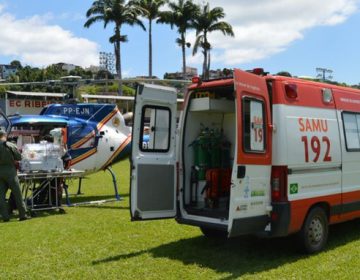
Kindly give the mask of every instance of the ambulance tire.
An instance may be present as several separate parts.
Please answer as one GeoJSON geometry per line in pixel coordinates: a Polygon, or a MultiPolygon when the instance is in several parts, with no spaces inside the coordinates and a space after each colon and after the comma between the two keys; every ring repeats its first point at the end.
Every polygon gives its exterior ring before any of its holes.
{"type": "Polygon", "coordinates": [[[328,218],[324,209],[320,207],[316,207],[311,209],[306,218],[302,228],[299,233],[299,237],[302,245],[302,249],[307,253],[316,253],[324,249],[327,242],[328,234],[328,218]]]}
{"type": "Polygon", "coordinates": [[[228,234],[226,231],[222,231],[217,229],[205,227],[200,227],[200,229],[204,236],[208,237],[206,238],[217,239],[224,239],[224,241],[227,237],[227,233],[228,234]]]}

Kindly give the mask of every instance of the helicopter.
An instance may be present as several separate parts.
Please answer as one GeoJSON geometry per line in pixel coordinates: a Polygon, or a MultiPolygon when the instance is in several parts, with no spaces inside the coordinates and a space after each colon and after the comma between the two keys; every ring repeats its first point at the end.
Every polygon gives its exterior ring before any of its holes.
{"type": "MultiPolygon", "coordinates": [[[[64,148],[70,157],[67,168],[71,169],[84,171],[83,176],[102,170],[107,170],[111,173],[113,181],[116,199],[120,201],[116,181],[116,177],[111,168],[111,165],[125,158],[129,155],[131,144],[131,127],[127,126],[123,116],[115,104],[100,104],[81,103],[77,104],[52,104],[44,108],[39,115],[16,115],[8,117],[1,111],[0,114],[0,126],[3,130],[7,131],[9,140],[14,141],[20,150],[26,144],[40,143],[51,136],[54,142],[64,148]]],[[[80,178],[78,190],[77,194],[81,194],[81,184],[82,178],[80,178]]],[[[67,205],[71,204],[67,195],[67,205]]]]}

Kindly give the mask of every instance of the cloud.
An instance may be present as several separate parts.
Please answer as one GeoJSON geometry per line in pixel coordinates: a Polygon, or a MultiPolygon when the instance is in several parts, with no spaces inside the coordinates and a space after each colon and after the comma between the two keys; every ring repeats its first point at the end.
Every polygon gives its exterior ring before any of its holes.
{"type": "Polygon", "coordinates": [[[52,17],[51,13],[43,16],[36,15],[29,18],[17,19],[12,15],[5,12],[4,7],[0,5],[0,26],[5,27],[0,29],[0,54],[2,55],[15,57],[25,64],[29,64],[35,66],[45,66],[54,63],[62,62],[71,63],[85,67],[98,64],[98,50],[99,46],[96,43],[84,38],[79,37],[57,25],[51,25],[47,23],[52,17]]]}
{"type": "Polygon", "coordinates": [[[62,20],[75,21],[85,21],[86,18],[84,14],[80,13],[68,12],[64,12],[57,17],[62,20]]]}
{"type": "MultiPolygon", "coordinates": [[[[212,62],[221,62],[227,65],[232,65],[251,62],[265,58],[285,50],[292,42],[303,38],[305,31],[318,26],[331,26],[343,23],[348,18],[357,11],[359,0],[303,0],[299,1],[289,0],[279,0],[275,1],[261,0],[229,0],[225,1],[221,0],[209,0],[211,7],[219,6],[224,8],[226,15],[225,21],[229,22],[233,26],[235,37],[225,37],[221,32],[214,32],[209,36],[209,40],[214,48],[212,51],[212,62]]],[[[201,55],[189,58],[188,62],[199,64],[201,61],[201,55]]],[[[189,41],[194,42],[195,35],[194,32],[189,32],[189,41]]]]}
{"type": "Polygon", "coordinates": [[[122,71],[122,76],[123,78],[127,78],[131,77],[133,71],[131,67],[130,69],[126,69],[122,71]]]}

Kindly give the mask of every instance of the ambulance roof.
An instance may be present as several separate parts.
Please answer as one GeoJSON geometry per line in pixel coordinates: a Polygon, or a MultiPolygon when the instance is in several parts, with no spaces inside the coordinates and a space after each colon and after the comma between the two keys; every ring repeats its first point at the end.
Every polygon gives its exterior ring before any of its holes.
{"type": "MultiPolygon", "coordinates": [[[[354,88],[336,85],[328,83],[313,81],[305,79],[273,75],[267,75],[263,78],[270,81],[272,80],[281,81],[299,84],[307,85],[311,85],[316,87],[329,88],[336,90],[336,89],[341,91],[345,90],[353,93],[360,94],[360,90],[354,88]]],[[[206,81],[201,82],[201,84],[194,84],[190,85],[188,89],[190,90],[203,89],[217,87],[230,86],[234,84],[234,79],[232,76],[231,78],[227,78],[214,80],[206,81]]]]}

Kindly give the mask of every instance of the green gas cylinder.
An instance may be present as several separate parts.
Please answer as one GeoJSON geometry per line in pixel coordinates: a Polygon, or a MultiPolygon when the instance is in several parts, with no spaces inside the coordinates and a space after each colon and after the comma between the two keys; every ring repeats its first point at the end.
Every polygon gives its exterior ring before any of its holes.
{"type": "Polygon", "coordinates": [[[192,142],[190,146],[192,146],[193,150],[194,162],[193,161],[194,166],[199,166],[199,148],[200,150],[199,144],[199,140],[198,138],[192,142]]]}
{"type": "Polygon", "coordinates": [[[201,180],[205,180],[205,177],[206,171],[211,165],[211,159],[209,149],[211,144],[210,139],[210,135],[209,130],[210,129],[206,128],[200,132],[198,139],[199,146],[198,144],[198,168],[199,166],[198,179],[201,180]]]}
{"type": "Polygon", "coordinates": [[[227,137],[222,137],[221,141],[220,139],[221,145],[221,168],[230,168],[231,163],[230,152],[231,146],[231,142],[230,142],[225,138],[227,137]]]}
{"type": "Polygon", "coordinates": [[[216,131],[212,130],[210,132],[210,149],[209,151],[211,159],[211,167],[214,168],[219,168],[221,165],[221,134],[219,130],[216,131]]]}

